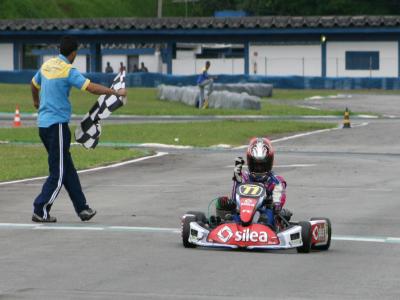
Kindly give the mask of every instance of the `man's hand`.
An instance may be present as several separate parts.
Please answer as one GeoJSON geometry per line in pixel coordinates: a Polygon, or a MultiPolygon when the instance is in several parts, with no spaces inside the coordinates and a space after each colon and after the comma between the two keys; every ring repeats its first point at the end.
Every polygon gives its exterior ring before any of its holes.
{"type": "Polygon", "coordinates": [[[125,88],[121,89],[118,90],[116,95],[118,96],[125,97],[127,96],[127,92],[125,88]]]}

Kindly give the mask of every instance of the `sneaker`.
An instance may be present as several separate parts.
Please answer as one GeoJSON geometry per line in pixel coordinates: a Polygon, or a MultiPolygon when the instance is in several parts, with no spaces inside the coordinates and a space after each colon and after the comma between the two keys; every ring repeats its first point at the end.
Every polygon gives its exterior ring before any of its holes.
{"type": "Polygon", "coordinates": [[[80,212],[78,216],[79,216],[82,221],[89,221],[92,217],[96,215],[97,211],[90,208],[89,208],[87,209],[86,209],[80,212]]]}
{"type": "Polygon", "coordinates": [[[35,222],[48,223],[52,223],[57,222],[57,218],[55,217],[53,217],[49,215],[48,216],[45,220],[43,217],[41,217],[35,213],[33,213],[32,217],[32,221],[35,222]]]}
{"type": "Polygon", "coordinates": [[[202,109],[207,109],[209,106],[208,99],[205,99],[204,103],[202,107],[202,109]]]}

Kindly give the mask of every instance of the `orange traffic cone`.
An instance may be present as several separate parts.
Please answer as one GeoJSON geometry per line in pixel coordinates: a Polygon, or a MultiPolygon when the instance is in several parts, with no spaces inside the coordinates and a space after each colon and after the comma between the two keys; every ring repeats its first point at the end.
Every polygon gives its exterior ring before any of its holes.
{"type": "Polygon", "coordinates": [[[13,127],[20,127],[21,125],[21,121],[19,107],[20,106],[16,105],[15,117],[14,118],[13,127]]]}

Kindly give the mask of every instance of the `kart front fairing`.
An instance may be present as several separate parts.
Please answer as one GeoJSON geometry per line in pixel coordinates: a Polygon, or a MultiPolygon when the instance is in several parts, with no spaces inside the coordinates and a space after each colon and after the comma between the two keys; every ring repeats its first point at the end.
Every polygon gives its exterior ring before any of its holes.
{"type": "Polygon", "coordinates": [[[301,233],[302,226],[294,225],[276,234],[269,226],[255,223],[248,226],[243,226],[233,222],[223,223],[214,228],[207,228],[196,222],[191,222],[190,227],[189,242],[199,246],[206,247],[240,248],[251,249],[285,249],[296,248],[303,245],[301,233]]]}

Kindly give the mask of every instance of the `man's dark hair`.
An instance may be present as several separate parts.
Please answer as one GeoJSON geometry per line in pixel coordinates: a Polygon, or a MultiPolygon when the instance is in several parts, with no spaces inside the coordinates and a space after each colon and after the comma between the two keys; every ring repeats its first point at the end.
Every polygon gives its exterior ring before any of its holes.
{"type": "Polygon", "coordinates": [[[76,38],[71,36],[63,36],[60,41],[60,53],[66,57],[70,55],[73,51],[77,51],[78,47],[78,42],[76,38]]]}
{"type": "Polygon", "coordinates": [[[206,63],[206,65],[210,65],[210,61],[206,61],[205,65],[206,63]]]}

